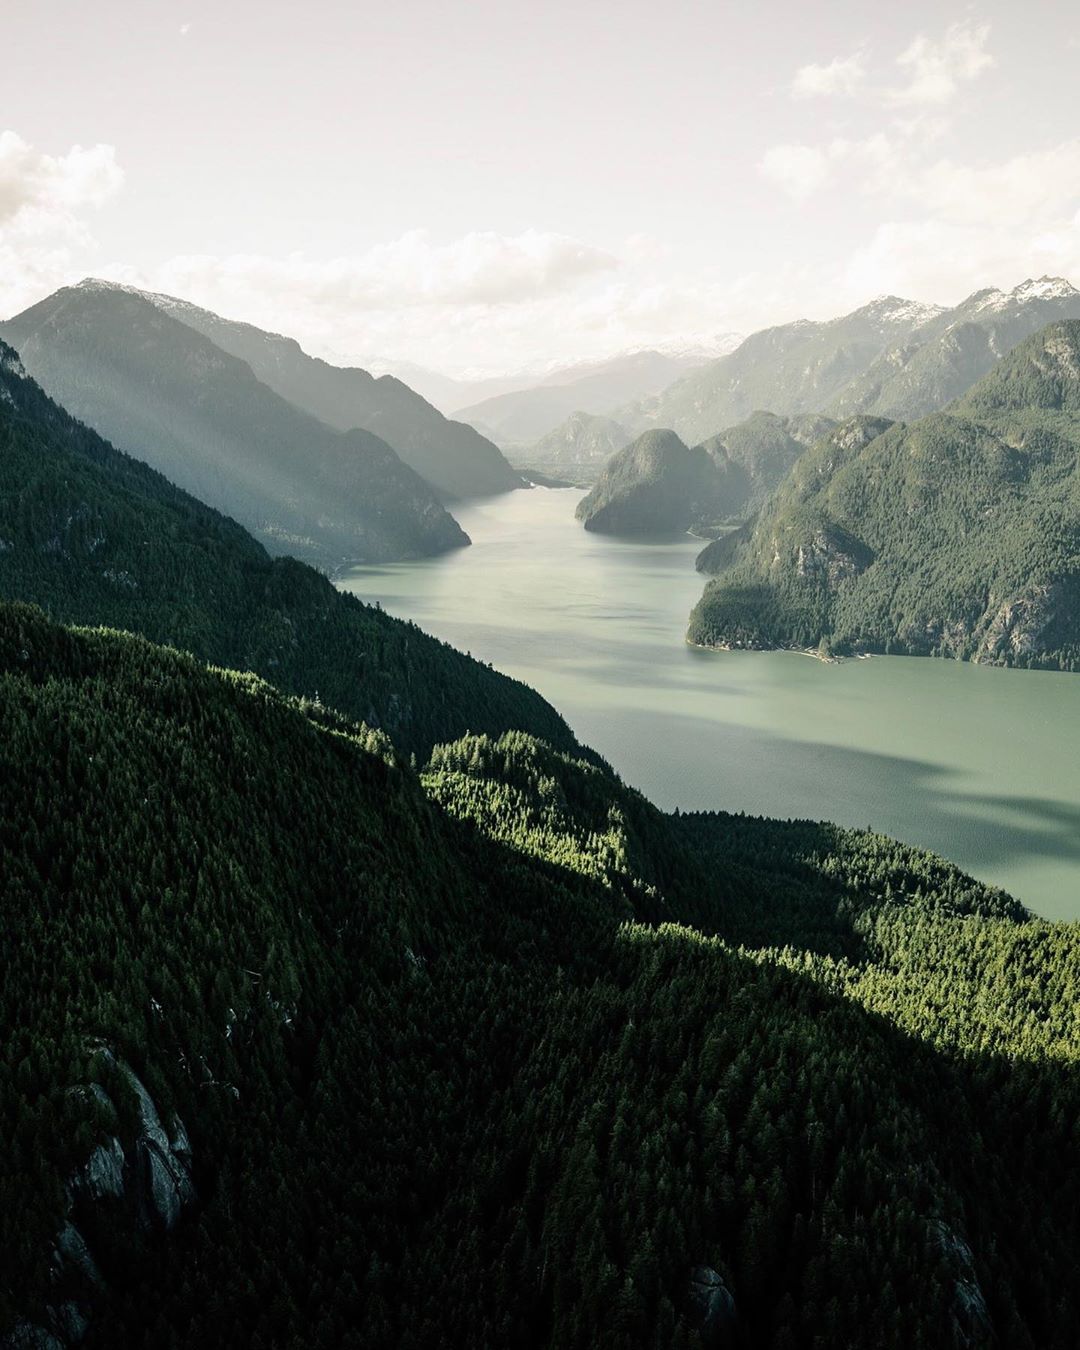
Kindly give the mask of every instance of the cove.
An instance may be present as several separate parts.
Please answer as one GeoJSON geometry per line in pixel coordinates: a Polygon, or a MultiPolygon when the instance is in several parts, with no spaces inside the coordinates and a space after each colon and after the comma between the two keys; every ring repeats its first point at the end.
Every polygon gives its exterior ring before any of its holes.
{"type": "Polygon", "coordinates": [[[929,658],[879,657],[828,665],[797,653],[706,652],[684,642],[687,617],[704,584],[692,565],[702,542],[686,537],[642,543],[589,534],[573,520],[577,491],[535,488],[452,508],[474,545],[436,559],[349,570],[337,584],[533,686],[558,708],[581,739],[605,756],[623,777],[664,809],[719,809],[775,816],[834,820],[842,825],[868,827],[940,853],[982,880],[1002,886],[1044,917],[1080,919],[1080,675],[997,669],[929,658]]]}

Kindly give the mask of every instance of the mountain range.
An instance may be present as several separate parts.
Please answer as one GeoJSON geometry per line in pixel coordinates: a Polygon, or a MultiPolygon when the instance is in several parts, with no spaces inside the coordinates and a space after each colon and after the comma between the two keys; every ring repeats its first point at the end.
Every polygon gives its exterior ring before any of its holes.
{"type": "Polygon", "coordinates": [[[629,406],[602,410],[635,430],[656,426],[673,429],[688,443],[704,441],[721,428],[741,422],[761,408],[783,415],[812,412],[840,418],[860,413],[910,420],[941,409],[986,373],[1021,340],[1056,320],[1080,318],[1080,293],[1065,279],[1047,277],[1022,283],[1009,292],[983,289],[951,309],[884,296],[846,316],[823,322],[802,320],[753,333],[729,354],[683,377],[661,393],[629,406]]]}
{"type": "Polygon", "coordinates": [[[496,446],[464,422],[450,420],[400,380],[388,375],[377,377],[357,367],[340,367],[306,354],[295,340],[262,330],[250,324],[228,320],[188,302],[159,294],[141,293],[145,299],[214,342],[217,347],[247,363],[257,378],[291,403],[343,432],[359,427],[382,438],[445,499],[490,495],[520,487],[521,482],[496,446]]]}
{"type": "Polygon", "coordinates": [[[529,447],[575,413],[608,414],[614,407],[660,392],[680,376],[700,365],[703,357],[696,351],[673,353],[646,349],[606,360],[557,371],[533,386],[503,393],[457,410],[457,416],[483,431],[504,448],[529,447]]]}
{"type": "Polygon", "coordinates": [[[905,425],[861,416],[841,424],[798,460],[789,476],[739,539],[710,546],[700,563],[716,572],[690,620],[689,638],[705,646],[819,646],[823,652],[884,652],[938,654],[1004,664],[1080,669],[1080,320],[1054,323],[1021,343],[961,399],[942,411],[905,425]]]}
{"type": "Polygon", "coordinates": [[[183,488],[244,524],[273,552],[294,554],[329,568],[347,561],[376,561],[436,553],[469,543],[466,535],[438,501],[431,487],[378,436],[359,428],[341,433],[287,401],[255,377],[249,365],[169,314],[140,292],[91,283],[62,289],[0,326],[0,336],[16,349],[26,369],[50,395],[119,448],[140,456],[183,488]]]}

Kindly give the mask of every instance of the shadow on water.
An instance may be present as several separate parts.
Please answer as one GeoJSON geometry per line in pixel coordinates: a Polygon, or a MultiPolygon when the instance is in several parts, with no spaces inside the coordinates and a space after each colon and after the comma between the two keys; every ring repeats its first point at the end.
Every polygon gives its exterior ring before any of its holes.
{"type": "MultiPolygon", "coordinates": [[[[985,881],[1005,886],[1000,874],[1037,861],[1053,860],[1080,869],[1080,803],[1047,795],[974,791],[963,786],[964,774],[930,761],[814,741],[794,741],[770,731],[665,711],[662,724],[663,755],[656,754],[657,720],[643,711],[620,709],[615,713],[596,712],[573,720],[575,732],[615,761],[626,780],[665,809],[741,811],[790,819],[826,819],[851,828],[869,828],[941,854],[985,881]]],[[[1080,887],[1061,886],[1053,896],[1021,890],[1018,898],[1048,917],[1074,917],[1080,907],[1080,887]]]]}

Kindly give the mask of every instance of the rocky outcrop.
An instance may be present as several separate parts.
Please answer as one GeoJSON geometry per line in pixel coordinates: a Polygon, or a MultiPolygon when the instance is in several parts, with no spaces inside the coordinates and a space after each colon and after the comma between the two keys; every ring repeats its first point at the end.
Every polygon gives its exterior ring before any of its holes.
{"type": "Polygon", "coordinates": [[[956,1343],[968,1350],[984,1350],[997,1342],[985,1297],[977,1277],[973,1252],[965,1239],[941,1219],[930,1222],[931,1241],[951,1268],[953,1283],[952,1313],[954,1322],[956,1343]]]}
{"type": "Polygon", "coordinates": [[[741,1329],[735,1301],[719,1273],[711,1267],[697,1266],[691,1272],[687,1296],[688,1315],[699,1331],[702,1345],[707,1350],[732,1350],[742,1344],[741,1329]]]}

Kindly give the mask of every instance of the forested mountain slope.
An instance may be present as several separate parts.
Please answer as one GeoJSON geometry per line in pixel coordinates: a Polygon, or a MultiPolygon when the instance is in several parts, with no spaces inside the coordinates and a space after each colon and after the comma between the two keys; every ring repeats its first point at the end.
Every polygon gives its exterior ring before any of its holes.
{"type": "Polygon", "coordinates": [[[58,619],[126,628],[191,651],[202,659],[258,672],[290,692],[316,697],[393,734],[401,750],[425,755],[433,743],[473,731],[529,730],[567,746],[575,743],[565,723],[539,695],[419,631],[335,589],[323,575],[290,558],[274,559],[239,525],[176,488],[159,473],[116,449],[53,403],[25,373],[14,352],[0,342],[0,598],[38,602],[58,619]]]}
{"type": "Polygon", "coordinates": [[[709,564],[724,570],[709,584],[690,621],[690,640],[710,645],[814,647],[841,652],[876,651],[947,655],[997,663],[1077,669],[1080,658],[1080,321],[1052,325],[1021,345],[962,400],[943,413],[884,430],[870,418],[845,423],[803,456],[747,534],[709,564]]]}
{"type": "Polygon", "coordinates": [[[361,368],[337,366],[306,354],[296,341],[242,322],[232,321],[187,302],[163,295],[148,294],[144,297],[175,318],[210,339],[220,349],[248,363],[257,378],[295,405],[343,432],[360,427],[387,441],[402,459],[440,493],[449,498],[494,494],[520,487],[521,481],[496,446],[465,422],[450,420],[402,381],[388,375],[377,378],[361,368]]]}
{"type": "Polygon", "coordinates": [[[1013,902],[931,857],[868,834],[723,816],[664,817],[605,770],[518,734],[443,747],[419,779],[384,740],[326,710],[132,637],[64,630],[27,607],[0,606],[0,832],[6,941],[0,995],[7,1038],[0,1066],[0,1328],[13,1344],[155,1347],[511,1345],[521,1347],[960,1347],[1072,1348],[1078,1319],[1078,1172],[1069,1165],[1078,1111],[1077,928],[1033,921],[1013,902]],[[172,1209],[166,1178],[189,1177],[172,1209]]]}
{"type": "Polygon", "coordinates": [[[436,499],[430,487],[379,437],[363,430],[337,431],[291,404],[255,377],[250,367],[136,292],[98,282],[63,289],[0,326],[0,337],[15,347],[31,375],[61,404],[120,448],[143,459],[193,495],[242,522],[274,553],[295,555],[329,568],[347,560],[384,560],[427,555],[467,544],[469,539],[436,499]]]}
{"type": "Polygon", "coordinates": [[[716,515],[715,500],[718,479],[713,461],[703,447],[688,447],[669,430],[647,431],[620,450],[607,462],[596,484],[578,504],[575,515],[587,530],[614,534],[678,532],[710,520],[716,515]]]}

